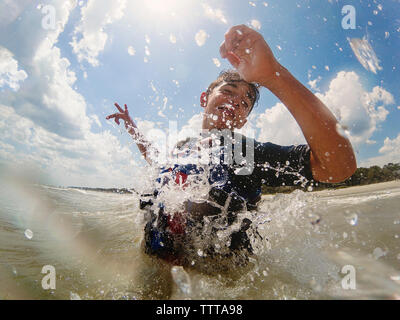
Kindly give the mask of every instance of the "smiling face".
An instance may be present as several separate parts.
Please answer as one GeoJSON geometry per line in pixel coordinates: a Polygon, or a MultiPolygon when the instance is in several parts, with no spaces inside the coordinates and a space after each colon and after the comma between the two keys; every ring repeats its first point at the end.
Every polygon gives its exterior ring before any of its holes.
{"type": "Polygon", "coordinates": [[[201,96],[201,104],[205,109],[203,120],[203,129],[220,129],[218,130],[226,129],[233,130],[242,128],[247,121],[246,119],[250,112],[253,106],[255,98],[250,88],[249,84],[244,81],[238,80],[240,81],[223,81],[215,87],[207,92],[203,92],[201,96]]]}

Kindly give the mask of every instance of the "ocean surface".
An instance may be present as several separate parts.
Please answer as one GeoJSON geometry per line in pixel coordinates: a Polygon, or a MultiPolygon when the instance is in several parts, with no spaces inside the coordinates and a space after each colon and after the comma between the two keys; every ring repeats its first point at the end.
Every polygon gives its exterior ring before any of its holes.
{"type": "Polygon", "coordinates": [[[313,192],[296,191],[290,194],[265,195],[256,213],[249,214],[262,239],[254,239],[254,253],[246,267],[231,265],[229,270],[218,271],[217,262],[199,254],[190,268],[177,267],[144,254],[141,248],[144,224],[144,211],[139,209],[138,195],[109,193],[24,184],[16,181],[1,181],[0,186],[0,299],[400,299],[400,181],[331,191],[313,192]],[[49,266],[53,267],[54,283],[49,282],[49,266]]]}

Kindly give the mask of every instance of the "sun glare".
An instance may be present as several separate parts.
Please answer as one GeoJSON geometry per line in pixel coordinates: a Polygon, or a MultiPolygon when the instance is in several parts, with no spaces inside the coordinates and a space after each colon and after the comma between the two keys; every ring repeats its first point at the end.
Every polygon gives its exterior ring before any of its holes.
{"type": "Polygon", "coordinates": [[[149,13],[150,17],[160,19],[165,18],[169,18],[177,16],[185,16],[186,10],[189,10],[189,7],[192,1],[172,0],[147,0],[143,2],[143,6],[148,10],[145,10],[149,13]]]}

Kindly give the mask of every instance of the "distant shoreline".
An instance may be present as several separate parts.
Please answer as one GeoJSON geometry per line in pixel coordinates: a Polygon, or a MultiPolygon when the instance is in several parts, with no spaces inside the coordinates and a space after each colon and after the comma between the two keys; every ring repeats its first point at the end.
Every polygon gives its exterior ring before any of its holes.
{"type": "Polygon", "coordinates": [[[330,186],[325,186],[322,184],[313,188],[313,189],[306,191],[308,189],[297,186],[292,186],[270,187],[263,187],[262,195],[272,195],[280,193],[290,193],[297,189],[302,191],[320,193],[334,192],[338,194],[343,193],[349,193],[349,190],[362,190],[367,189],[371,191],[385,189],[389,186],[400,187],[400,179],[394,180],[381,182],[369,183],[370,184],[355,185],[351,186],[342,184],[337,186],[334,185],[330,186]]]}
{"type": "MultiPolygon", "coordinates": [[[[313,190],[312,192],[322,195],[334,193],[339,195],[342,194],[355,193],[359,193],[367,191],[375,191],[384,190],[390,188],[400,188],[400,180],[391,180],[393,181],[380,182],[369,184],[353,186],[342,186],[339,188],[328,188],[320,190],[313,190]]],[[[101,188],[83,187],[69,186],[66,188],[75,189],[90,191],[105,192],[109,193],[128,194],[136,194],[141,195],[133,188],[101,188]]],[[[263,193],[262,196],[268,195],[272,195],[280,193],[290,193],[297,189],[304,191],[306,190],[300,188],[296,188],[288,189],[291,187],[287,187],[284,191],[279,191],[272,193],[263,193]]]]}
{"type": "Polygon", "coordinates": [[[383,190],[393,188],[400,188],[400,180],[393,180],[391,181],[381,182],[369,184],[353,186],[350,186],[338,189],[333,189],[335,188],[320,190],[316,191],[317,194],[323,195],[328,193],[331,194],[333,193],[337,195],[343,194],[354,193],[358,193],[383,190]]]}

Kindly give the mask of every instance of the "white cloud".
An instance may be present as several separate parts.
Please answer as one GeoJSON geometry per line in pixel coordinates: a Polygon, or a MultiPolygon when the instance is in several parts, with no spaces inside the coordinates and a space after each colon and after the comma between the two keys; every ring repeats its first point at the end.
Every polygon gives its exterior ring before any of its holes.
{"type": "Polygon", "coordinates": [[[384,107],[394,103],[394,98],[389,92],[382,88],[377,86],[369,93],[361,84],[359,76],[354,72],[348,72],[342,71],[337,74],[336,78],[331,81],[328,91],[324,94],[318,93],[316,94],[331,110],[342,125],[348,128],[350,137],[352,144],[358,146],[368,142],[379,126],[386,118],[389,113],[384,107]]]}
{"type": "Polygon", "coordinates": [[[6,163],[12,159],[15,164],[22,167],[28,164],[35,164],[40,166],[44,172],[63,185],[106,186],[128,186],[133,177],[133,170],[136,165],[131,150],[126,146],[121,146],[118,138],[107,131],[96,134],[87,131],[82,139],[69,139],[48,131],[42,127],[37,125],[31,120],[16,113],[11,107],[0,105],[0,111],[2,115],[0,122],[0,144],[1,148],[0,159],[6,163]]]}
{"type": "Polygon", "coordinates": [[[313,80],[309,80],[308,83],[312,90],[319,91],[319,89],[317,85],[318,83],[322,78],[319,75],[317,78],[313,80]]]}
{"type": "MultiPolygon", "coordinates": [[[[70,14],[76,5],[76,1],[53,0],[52,4],[57,14],[55,30],[44,30],[41,26],[42,13],[38,9],[22,11],[21,16],[29,15],[29,19],[17,19],[11,26],[7,26],[0,31],[0,43],[6,43],[8,51],[12,53],[14,59],[29,76],[21,87],[18,92],[0,92],[0,160],[5,163],[14,163],[22,168],[30,164],[43,169],[47,174],[51,175],[58,184],[67,185],[104,186],[128,186],[139,179],[134,179],[135,164],[131,150],[119,143],[119,139],[108,131],[93,134],[90,130],[93,125],[102,126],[96,114],[88,116],[86,100],[74,87],[76,82],[76,74],[71,70],[69,60],[63,57],[59,48],[55,45],[67,22],[70,14]],[[29,36],[25,33],[30,30],[29,36]]],[[[15,63],[11,62],[15,72],[15,63]]]]}
{"type": "Polygon", "coordinates": [[[136,123],[137,126],[140,131],[144,136],[148,136],[150,131],[157,128],[157,124],[155,122],[147,120],[137,120],[136,123]]]}
{"type": "Polygon", "coordinates": [[[99,65],[98,57],[99,53],[103,51],[107,42],[108,36],[104,29],[108,25],[117,20],[121,19],[124,14],[124,10],[126,6],[126,0],[117,0],[113,1],[105,0],[89,0],[86,5],[81,8],[81,20],[77,27],[75,28],[74,35],[71,45],[75,54],[76,54],[79,62],[85,60],[94,67],[99,65]]]}
{"type": "Polygon", "coordinates": [[[383,104],[388,105],[394,104],[394,99],[393,95],[382,88],[378,86],[375,86],[372,91],[371,93],[367,93],[367,103],[370,104],[377,104],[378,102],[382,102],[383,104]]]}
{"type": "MultiPolygon", "coordinates": [[[[358,76],[355,72],[348,72],[342,71],[330,82],[329,89],[324,93],[316,93],[316,96],[321,99],[337,118],[341,125],[347,128],[350,139],[353,145],[357,147],[365,143],[374,143],[370,139],[378,128],[380,123],[384,122],[389,112],[384,106],[395,103],[393,97],[388,91],[380,87],[375,87],[370,93],[363,87],[358,76]]],[[[282,103],[277,103],[275,106],[261,114],[257,120],[257,126],[260,130],[259,141],[269,141],[280,144],[296,144],[305,142],[302,132],[294,119],[286,108],[282,103]]]]}
{"type": "Polygon", "coordinates": [[[13,57],[11,52],[5,48],[0,46],[0,87],[8,86],[16,92],[19,88],[19,82],[24,80],[28,77],[27,73],[23,70],[18,70],[18,62],[13,57]]]}
{"type": "Polygon", "coordinates": [[[278,103],[270,109],[266,109],[264,113],[259,116],[256,121],[256,127],[260,129],[258,140],[262,142],[267,142],[267,141],[282,145],[302,144],[306,142],[299,127],[293,117],[287,109],[282,103],[278,103]]]}
{"type": "Polygon", "coordinates": [[[369,167],[373,165],[377,165],[382,166],[389,163],[400,163],[400,133],[396,138],[392,139],[388,137],[385,138],[383,146],[379,150],[380,156],[370,158],[365,160],[359,164],[364,167],[369,167]]]}
{"type": "Polygon", "coordinates": [[[203,116],[202,112],[197,114],[193,115],[188,121],[181,129],[178,134],[178,139],[176,140],[182,140],[188,137],[192,137],[200,134],[202,126],[203,116]]]}
{"type": "MultiPolygon", "coordinates": [[[[90,130],[90,122],[86,114],[86,103],[84,99],[77,91],[72,88],[76,80],[76,74],[69,69],[70,63],[66,58],[61,57],[60,49],[55,45],[69,18],[69,14],[76,5],[76,1],[53,1],[57,13],[56,30],[47,30],[37,27],[41,25],[42,13],[36,9],[30,13],[30,19],[17,20],[13,25],[13,41],[6,42],[9,46],[8,50],[13,51],[15,58],[29,75],[24,84],[16,94],[0,94],[0,103],[12,106],[18,114],[30,119],[47,130],[69,138],[78,138],[83,136],[85,131],[90,130]],[[26,30],[31,30],[29,37],[26,37],[26,30]]],[[[8,31],[4,30],[0,37],[7,37],[8,31]]]]}
{"type": "Polygon", "coordinates": [[[102,125],[97,115],[94,114],[90,116],[91,122],[91,123],[95,123],[97,126],[101,128],[102,126],[102,125]]]}
{"type": "Polygon", "coordinates": [[[203,46],[205,43],[208,37],[208,34],[202,29],[198,31],[195,36],[195,40],[198,46],[203,46]]]}
{"type": "Polygon", "coordinates": [[[396,138],[392,140],[387,137],[384,141],[384,144],[382,148],[380,148],[379,152],[383,154],[386,154],[391,153],[395,151],[397,151],[398,157],[398,161],[400,161],[400,156],[399,158],[400,152],[400,133],[396,138]]]}
{"type": "Polygon", "coordinates": [[[216,20],[225,24],[227,24],[227,19],[226,19],[222,10],[218,9],[214,9],[210,6],[207,4],[202,4],[205,14],[205,15],[213,20],[216,20]]]}

